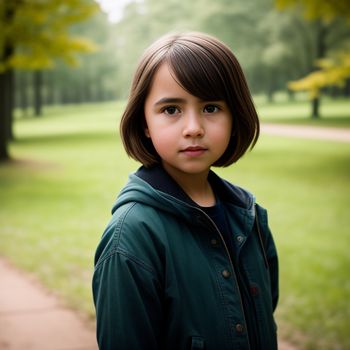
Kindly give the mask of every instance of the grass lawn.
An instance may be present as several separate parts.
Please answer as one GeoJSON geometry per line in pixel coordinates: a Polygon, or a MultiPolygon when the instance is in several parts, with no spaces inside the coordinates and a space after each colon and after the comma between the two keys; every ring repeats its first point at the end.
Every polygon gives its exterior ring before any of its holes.
{"type": "Polygon", "coordinates": [[[305,95],[297,95],[294,101],[292,101],[284,94],[277,94],[274,103],[270,103],[262,96],[257,96],[254,98],[259,115],[264,122],[275,123],[294,124],[331,127],[350,128],[350,100],[342,98],[334,99],[330,99],[326,96],[321,97],[320,108],[320,118],[316,119],[311,119],[311,102],[307,99],[305,95]]]}
{"type": "MultiPolygon", "coordinates": [[[[91,282],[94,250],[110,216],[109,211],[119,190],[126,182],[128,174],[139,165],[125,157],[117,132],[117,121],[121,106],[115,103],[107,103],[50,109],[42,119],[21,119],[16,122],[17,141],[11,145],[12,162],[0,165],[0,253],[18,266],[36,274],[43,283],[60,295],[72,306],[93,317],[91,282]]],[[[233,182],[249,189],[257,196],[258,202],[269,209],[271,227],[274,233],[280,256],[281,295],[277,315],[280,333],[294,342],[301,343],[303,349],[340,350],[350,349],[350,339],[347,332],[350,327],[350,284],[349,280],[350,258],[348,251],[350,244],[348,207],[349,203],[350,145],[334,142],[283,138],[263,135],[254,151],[243,158],[238,164],[216,171],[233,182]]]]}

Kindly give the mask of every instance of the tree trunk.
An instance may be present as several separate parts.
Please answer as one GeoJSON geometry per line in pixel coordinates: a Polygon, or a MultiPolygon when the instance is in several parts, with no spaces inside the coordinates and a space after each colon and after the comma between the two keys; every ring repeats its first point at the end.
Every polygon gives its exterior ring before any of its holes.
{"type": "MultiPolygon", "coordinates": [[[[8,69],[4,72],[0,73],[0,162],[7,160],[10,158],[8,147],[8,143],[11,138],[13,138],[12,126],[13,118],[13,69],[8,69]]],[[[3,49],[0,58],[0,63],[5,63],[12,56],[14,49],[10,42],[6,40],[3,43],[3,49]]],[[[4,17],[4,22],[5,26],[10,24],[15,14],[13,7],[9,5],[9,2],[5,2],[3,11],[4,17]]]]}
{"type": "Polygon", "coordinates": [[[7,85],[8,73],[7,71],[0,74],[0,162],[10,159],[8,148],[8,125],[9,119],[7,114],[8,110],[7,103],[8,105],[8,96],[7,85]]]}
{"type": "Polygon", "coordinates": [[[347,79],[345,83],[344,89],[343,93],[345,98],[346,97],[349,98],[350,96],[350,79],[347,79]]]}
{"type": "MultiPolygon", "coordinates": [[[[318,59],[324,58],[326,55],[327,47],[326,42],[328,29],[327,25],[322,22],[321,20],[317,20],[316,23],[316,47],[315,58],[318,59]]],[[[313,98],[311,102],[312,106],[312,112],[311,117],[312,119],[316,119],[320,118],[320,113],[319,109],[320,105],[320,96],[316,96],[318,97],[313,98]]]]}
{"type": "Polygon", "coordinates": [[[33,78],[34,92],[34,115],[38,117],[42,115],[42,71],[38,70],[36,70],[35,69],[33,78]]]}
{"type": "Polygon", "coordinates": [[[8,144],[9,140],[13,139],[13,130],[12,126],[13,114],[13,70],[8,70],[0,74],[0,91],[3,91],[0,95],[0,157],[0,161],[9,159],[8,144]]]}
{"type": "Polygon", "coordinates": [[[312,99],[312,111],[311,118],[314,119],[318,119],[319,117],[319,113],[320,101],[319,97],[316,97],[312,99]]]}
{"type": "Polygon", "coordinates": [[[5,85],[6,83],[5,91],[6,99],[5,106],[6,110],[5,115],[7,119],[6,127],[6,131],[8,140],[13,140],[14,138],[13,127],[13,120],[14,98],[14,73],[13,69],[8,69],[5,74],[5,85]]]}

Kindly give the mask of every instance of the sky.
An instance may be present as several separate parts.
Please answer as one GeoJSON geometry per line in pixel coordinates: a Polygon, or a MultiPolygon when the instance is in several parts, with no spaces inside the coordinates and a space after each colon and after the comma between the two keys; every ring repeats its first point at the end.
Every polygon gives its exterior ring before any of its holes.
{"type": "Polygon", "coordinates": [[[94,0],[101,5],[102,10],[108,13],[108,17],[111,22],[118,22],[121,18],[123,9],[125,5],[133,1],[131,0],[94,0]]]}

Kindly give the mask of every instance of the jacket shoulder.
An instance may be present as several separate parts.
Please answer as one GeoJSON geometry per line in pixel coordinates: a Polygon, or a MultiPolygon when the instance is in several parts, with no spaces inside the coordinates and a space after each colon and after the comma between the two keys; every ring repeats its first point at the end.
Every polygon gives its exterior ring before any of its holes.
{"type": "Polygon", "coordinates": [[[114,213],[102,236],[101,240],[97,248],[95,256],[95,269],[107,259],[116,254],[121,254],[136,263],[153,272],[158,264],[160,256],[164,247],[155,233],[160,231],[159,228],[160,222],[156,218],[156,214],[154,208],[142,204],[137,202],[130,202],[119,207],[114,213]]]}

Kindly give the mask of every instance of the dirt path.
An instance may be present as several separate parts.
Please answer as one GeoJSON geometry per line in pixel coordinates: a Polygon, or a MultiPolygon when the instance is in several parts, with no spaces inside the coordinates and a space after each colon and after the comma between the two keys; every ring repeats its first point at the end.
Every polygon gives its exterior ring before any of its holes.
{"type": "Polygon", "coordinates": [[[261,132],[266,134],[299,138],[303,138],[325,140],[340,142],[345,143],[350,143],[350,128],[319,127],[313,126],[289,125],[279,124],[261,123],[261,132]]]}
{"type": "Polygon", "coordinates": [[[0,258],[0,274],[1,278],[0,291],[0,350],[98,350],[95,338],[94,327],[74,312],[63,305],[57,298],[50,294],[34,279],[30,276],[16,269],[0,258]]]}
{"type": "MultiPolygon", "coordinates": [[[[41,286],[35,279],[10,265],[4,259],[0,258],[0,274],[1,278],[0,293],[0,350],[97,350],[98,348],[96,343],[94,326],[75,312],[65,307],[60,301],[41,286]]],[[[281,340],[278,350],[300,350],[281,340]]]]}

